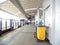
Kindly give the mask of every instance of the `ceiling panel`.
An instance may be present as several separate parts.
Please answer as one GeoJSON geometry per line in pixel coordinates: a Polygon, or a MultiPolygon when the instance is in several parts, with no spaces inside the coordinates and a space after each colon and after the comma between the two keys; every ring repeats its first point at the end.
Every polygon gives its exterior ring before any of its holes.
{"type": "Polygon", "coordinates": [[[24,9],[36,8],[37,7],[42,7],[42,4],[43,0],[19,0],[21,3],[24,9]]]}
{"type": "Polygon", "coordinates": [[[12,14],[14,14],[20,11],[9,1],[5,1],[7,2],[2,3],[0,6],[1,9],[6,11],[12,14]]]}

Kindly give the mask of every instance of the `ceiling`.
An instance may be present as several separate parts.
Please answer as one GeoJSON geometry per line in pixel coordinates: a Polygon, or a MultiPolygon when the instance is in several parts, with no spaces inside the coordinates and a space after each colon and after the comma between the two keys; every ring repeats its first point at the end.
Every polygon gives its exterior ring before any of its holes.
{"type": "Polygon", "coordinates": [[[39,7],[42,8],[42,4],[43,0],[19,0],[21,3],[24,9],[28,9],[35,8],[39,7]]]}
{"type": "MultiPolygon", "coordinates": [[[[20,2],[17,4],[16,2],[17,0],[8,0],[0,4],[0,9],[11,14],[16,15],[16,16],[21,17],[22,14],[24,18],[24,15],[28,14],[28,15],[34,16],[36,12],[36,10],[38,6],[39,8],[42,8],[42,3],[43,3],[43,0],[18,0],[20,2]],[[19,7],[18,4],[21,4],[21,6],[19,7]],[[24,11],[24,14],[23,14],[24,11]],[[20,8],[21,7],[21,8],[20,8]],[[26,14],[25,13],[26,13],[26,14]]],[[[40,10],[40,15],[43,12],[40,10]]]]}
{"type": "Polygon", "coordinates": [[[8,0],[0,4],[0,10],[4,11],[10,14],[17,16],[17,17],[26,18],[24,14],[23,16],[23,13],[20,12],[19,9],[14,6],[14,4],[10,3],[12,2],[8,0]],[[21,15],[22,15],[22,16],[21,17],[21,15]]]}
{"type": "Polygon", "coordinates": [[[4,10],[12,14],[14,14],[20,11],[9,1],[4,1],[6,2],[2,3],[0,8],[3,10],[4,10]]]}

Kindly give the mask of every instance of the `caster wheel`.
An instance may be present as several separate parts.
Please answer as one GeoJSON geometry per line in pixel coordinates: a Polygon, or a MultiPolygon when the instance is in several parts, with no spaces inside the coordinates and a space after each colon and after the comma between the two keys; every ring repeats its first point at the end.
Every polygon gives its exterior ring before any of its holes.
{"type": "Polygon", "coordinates": [[[37,39],[36,38],[37,42],[41,42],[39,41],[41,40],[37,39]]]}

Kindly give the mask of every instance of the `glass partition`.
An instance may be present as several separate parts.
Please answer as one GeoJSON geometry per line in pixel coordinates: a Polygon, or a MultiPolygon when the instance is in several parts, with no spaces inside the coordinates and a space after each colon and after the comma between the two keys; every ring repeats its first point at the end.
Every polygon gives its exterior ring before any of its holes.
{"type": "Polygon", "coordinates": [[[16,28],[15,21],[14,19],[13,22],[14,30],[16,28]]]}
{"type": "Polygon", "coordinates": [[[7,20],[7,29],[10,29],[10,20],[7,20]]]}
{"type": "Polygon", "coordinates": [[[18,24],[20,27],[20,21],[19,19],[18,24]]]}
{"type": "Polygon", "coordinates": [[[2,31],[6,30],[6,20],[4,19],[2,19],[2,31]]]}
{"type": "Polygon", "coordinates": [[[22,25],[23,27],[23,22],[24,24],[23,20],[20,20],[21,27],[22,25]]]}
{"type": "Polygon", "coordinates": [[[2,19],[0,17],[0,30],[2,30],[2,19]]]}
{"type": "Polygon", "coordinates": [[[18,27],[18,21],[15,21],[15,25],[17,29],[18,27]]]}
{"type": "Polygon", "coordinates": [[[12,26],[14,29],[14,20],[12,20],[12,26]]]}

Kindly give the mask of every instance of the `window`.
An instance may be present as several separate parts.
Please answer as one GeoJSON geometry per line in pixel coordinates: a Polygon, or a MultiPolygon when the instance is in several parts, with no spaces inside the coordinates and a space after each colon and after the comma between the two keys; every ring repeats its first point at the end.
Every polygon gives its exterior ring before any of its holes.
{"type": "Polygon", "coordinates": [[[11,28],[10,27],[10,20],[7,20],[7,29],[11,28]]]}
{"type": "Polygon", "coordinates": [[[6,30],[6,20],[4,19],[2,19],[2,31],[6,30]]]}
{"type": "Polygon", "coordinates": [[[0,17],[0,30],[2,30],[2,19],[0,17]]]}

